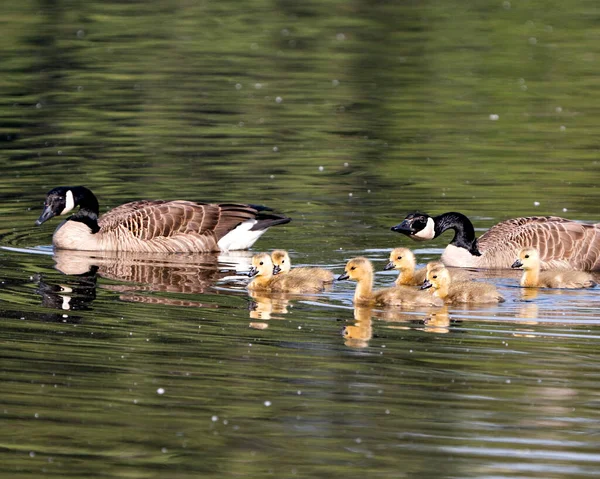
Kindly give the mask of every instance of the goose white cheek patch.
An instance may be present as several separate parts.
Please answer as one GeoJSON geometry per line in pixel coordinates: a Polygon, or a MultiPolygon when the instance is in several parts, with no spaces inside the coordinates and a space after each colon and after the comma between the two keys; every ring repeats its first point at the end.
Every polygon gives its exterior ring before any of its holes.
{"type": "Polygon", "coordinates": [[[60,215],[64,215],[71,211],[75,206],[75,204],[73,194],[71,190],[68,190],[66,194],[66,205],[65,207],[60,214],[60,215]]]}
{"type": "Polygon", "coordinates": [[[433,219],[430,217],[428,217],[426,226],[423,229],[411,236],[413,239],[420,240],[424,241],[433,239],[435,236],[435,225],[433,219]]]}

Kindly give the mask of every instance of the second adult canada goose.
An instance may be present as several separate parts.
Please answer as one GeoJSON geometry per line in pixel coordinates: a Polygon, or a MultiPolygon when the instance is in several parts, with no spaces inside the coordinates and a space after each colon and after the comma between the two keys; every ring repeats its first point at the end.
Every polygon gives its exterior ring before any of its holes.
{"type": "Polygon", "coordinates": [[[551,270],[540,272],[540,260],[538,252],[535,248],[524,248],[519,253],[518,259],[513,263],[512,268],[521,268],[525,271],[520,282],[521,286],[526,287],[568,288],[585,288],[594,287],[596,283],[591,275],[582,271],[562,270],[551,270]]]}
{"type": "Polygon", "coordinates": [[[447,267],[441,265],[432,265],[427,271],[427,278],[421,289],[433,288],[435,296],[443,300],[447,303],[496,303],[505,301],[503,296],[499,294],[494,285],[487,283],[471,281],[461,281],[453,282],[447,267]]]}
{"type": "Polygon", "coordinates": [[[443,253],[441,260],[448,266],[488,268],[509,268],[520,250],[525,247],[535,247],[540,253],[542,269],[559,268],[582,270],[600,270],[600,224],[584,224],[571,220],[553,216],[541,217],[524,217],[507,220],[497,224],[478,238],[475,237],[475,230],[470,220],[461,213],[450,212],[434,217],[421,213],[411,213],[399,224],[391,230],[404,234],[414,240],[419,241],[431,240],[449,229],[454,230],[454,237],[443,253]]]}
{"type": "Polygon", "coordinates": [[[271,254],[271,258],[278,275],[284,275],[293,278],[297,281],[308,285],[312,284],[323,288],[325,285],[334,281],[334,274],[329,270],[323,268],[311,267],[298,267],[291,270],[291,261],[288,252],[284,250],[274,250],[271,254]]]}
{"type": "Polygon", "coordinates": [[[168,252],[212,252],[247,249],[271,226],[288,223],[290,218],[268,212],[268,208],[246,204],[225,203],[221,204],[198,203],[187,201],[142,200],[121,205],[99,217],[99,207],[97,199],[90,190],[82,186],[70,187],[57,187],[47,193],[43,211],[36,223],[40,225],[56,215],[65,215],[79,205],[79,210],[59,225],[53,236],[53,245],[59,249],[98,251],[122,251],[159,253],[168,252]]]}
{"type": "Polygon", "coordinates": [[[324,286],[322,282],[314,283],[303,281],[289,275],[274,275],[274,267],[270,255],[266,253],[260,253],[252,257],[252,266],[247,276],[254,278],[248,285],[248,290],[293,293],[314,293],[322,291],[324,286]]]}
{"type": "MultiPolygon", "coordinates": [[[[390,252],[389,261],[383,269],[388,270],[394,269],[399,271],[399,275],[395,282],[396,285],[421,286],[426,278],[426,268],[416,269],[416,260],[412,251],[407,248],[395,248],[390,252]]],[[[463,271],[452,271],[451,275],[454,281],[462,280],[466,280],[470,279],[470,275],[463,271]]]]}
{"type": "Polygon", "coordinates": [[[405,286],[397,286],[376,291],[373,291],[373,276],[374,276],[372,264],[367,258],[361,257],[356,257],[347,262],[344,273],[337,278],[341,280],[351,279],[357,281],[357,285],[354,297],[354,304],[361,306],[438,306],[443,303],[431,295],[415,289],[405,286]]]}

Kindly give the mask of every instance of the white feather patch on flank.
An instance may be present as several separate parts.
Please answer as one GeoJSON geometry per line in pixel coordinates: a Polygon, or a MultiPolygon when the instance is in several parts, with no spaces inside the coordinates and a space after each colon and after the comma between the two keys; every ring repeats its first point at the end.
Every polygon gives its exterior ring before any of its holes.
{"type": "Polygon", "coordinates": [[[411,236],[411,238],[420,241],[432,240],[435,236],[435,224],[433,219],[429,216],[426,226],[421,230],[411,236]]]}
{"type": "Polygon", "coordinates": [[[75,203],[72,191],[68,190],[66,194],[66,205],[65,207],[60,214],[60,215],[64,215],[71,211],[75,206],[75,203]]]}
{"type": "Polygon", "coordinates": [[[267,229],[265,229],[250,231],[250,230],[257,222],[257,220],[247,220],[236,227],[220,239],[217,244],[221,251],[242,250],[250,248],[267,229]]]}

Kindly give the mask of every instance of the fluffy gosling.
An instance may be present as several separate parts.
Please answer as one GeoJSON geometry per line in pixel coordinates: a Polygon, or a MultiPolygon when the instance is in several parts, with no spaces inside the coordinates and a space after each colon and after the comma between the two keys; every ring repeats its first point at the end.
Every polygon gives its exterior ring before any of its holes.
{"type": "Polygon", "coordinates": [[[496,303],[505,301],[503,296],[499,294],[494,285],[488,283],[468,281],[464,281],[452,282],[450,274],[447,268],[440,264],[433,264],[428,269],[427,274],[427,278],[421,289],[433,288],[434,292],[433,295],[441,299],[447,303],[496,303]]]}
{"type": "Polygon", "coordinates": [[[341,280],[351,279],[357,281],[357,285],[354,297],[354,304],[362,306],[438,306],[443,303],[431,295],[409,287],[403,286],[397,286],[376,291],[373,291],[373,279],[374,275],[372,263],[367,258],[361,257],[351,259],[346,265],[344,273],[337,278],[341,280]]]}
{"type": "Polygon", "coordinates": [[[591,275],[585,272],[568,270],[549,270],[541,272],[541,261],[537,249],[529,247],[520,250],[518,259],[512,264],[512,268],[522,268],[524,272],[520,281],[520,286],[528,288],[540,287],[551,288],[588,288],[596,286],[596,283],[591,275]]]}

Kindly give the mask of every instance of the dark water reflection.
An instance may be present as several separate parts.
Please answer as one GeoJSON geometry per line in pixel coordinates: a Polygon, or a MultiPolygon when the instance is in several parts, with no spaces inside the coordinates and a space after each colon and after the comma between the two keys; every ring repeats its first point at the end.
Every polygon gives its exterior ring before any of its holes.
{"type": "Polygon", "coordinates": [[[271,229],[256,245],[256,250],[289,249],[295,265],[321,265],[340,273],[347,259],[363,254],[375,262],[377,288],[392,284],[395,274],[382,271],[391,247],[414,247],[420,264],[438,258],[449,237],[417,245],[388,230],[410,211],[463,211],[481,232],[504,218],[530,214],[562,215],[582,221],[597,221],[600,201],[596,93],[600,51],[593,2],[352,2],[204,2],[15,2],[3,2],[0,74],[0,162],[4,180],[0,188],[0,246],[0,275],[0,418],[0,477],[423,477],[532,478],[597,477],[600,473],[599,290],[525,292],[518,286],[518,271],[474,272],[475,277],[493,282],[507,299],[502,305],[383,311],[352,307],[353,283],[341,282],[319,295],[299,297],[247,295],[245,275],[251,253],[166,257],[50,252],[53,223],[34,228],[46,190],[59,185],[86,184],[98,195],[102,210],[140,198],[240,201],[269,205],[294,218],[291,224],[271,229]]]}

